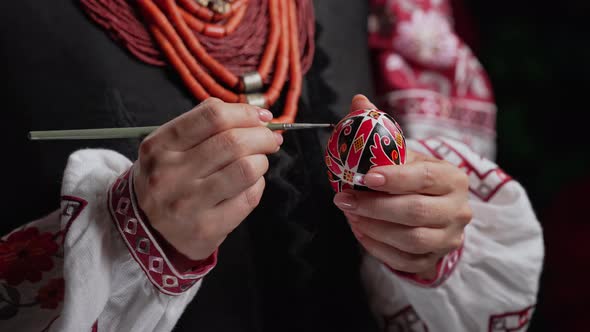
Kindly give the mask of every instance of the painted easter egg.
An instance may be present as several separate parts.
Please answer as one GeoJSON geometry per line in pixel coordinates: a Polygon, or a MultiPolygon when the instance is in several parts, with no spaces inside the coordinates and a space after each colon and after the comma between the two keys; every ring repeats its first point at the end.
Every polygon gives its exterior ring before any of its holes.
{"type": "Polygon", "coordinates": [[[381,166],[405,164],[406,150],[405,139],[401,128],[393,118],[384,112],[377,110],[368,109],[351,112],[336,125],[329,139],[325,154],[325,162],[328,169],[328,177],[333,188],[337,193],[346,189],[369,190],[364,184],[364,176],[372,167],[381,166]]]}

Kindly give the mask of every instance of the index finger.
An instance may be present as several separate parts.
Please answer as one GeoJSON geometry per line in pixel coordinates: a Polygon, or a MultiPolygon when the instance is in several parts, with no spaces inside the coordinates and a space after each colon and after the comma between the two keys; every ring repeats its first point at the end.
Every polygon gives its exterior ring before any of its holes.
{"type": "Polygon", "coordinates": [[[209,138],[219,133],[232,128],[244,128],[260,126],[272,120],[272,113],[258,107],[246,104],[227,103],[215,98],[210,98],[198,105],[192,110],[181,115],[162,126],[147,138],[154,144],[170,150],[179,151],[185,151],[199,144],[209,138]]]}
{"type": "Polygon", "coordinates": [[[376,167],[370,170],[364,178],[365,185],[370,188],[378,191],[387,192],[391,194],[401,194],[414,193],[434,195],[444,195],[449,193],[459,186],[468,185],[466,175],[458,168],[446,162],[435,160],[420,160],[415,162],[402,165],[396,165],[376,167]]]}

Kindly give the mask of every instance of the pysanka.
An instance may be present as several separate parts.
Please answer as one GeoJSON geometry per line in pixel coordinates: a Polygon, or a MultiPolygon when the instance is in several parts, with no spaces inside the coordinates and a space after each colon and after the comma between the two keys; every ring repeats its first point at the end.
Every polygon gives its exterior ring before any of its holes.
{"type": "Polygon", "coordinates": [[[406,152],[405,141],[402,129],[392,117],[382,111],[370,109],[351,112],[337,124],[329,140],[325,154],[325,161],[328,168],[328,176],[331,184],[335,191],[339,192],[346,189],[357,189],[366,190],[363,180],[365,174],[373,167],[405,163],[406,152]]]}

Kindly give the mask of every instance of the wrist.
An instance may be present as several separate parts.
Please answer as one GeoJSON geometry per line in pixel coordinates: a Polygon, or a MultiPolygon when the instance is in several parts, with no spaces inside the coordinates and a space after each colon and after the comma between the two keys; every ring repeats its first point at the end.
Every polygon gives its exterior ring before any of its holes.
{"type": "Polygon", "coordinates": [[[433,268],[421,273],[409,273],[396,270],[386,265],[388,269],[401,278],[422,287],[431,288],[437,287],[443,284],[451,275],[461,258],[463,249],[463,244],[461,247],[447,254],[439,259],[433,268]]]}
{"type": "Polygon", "coordinates": [[[201,272],[202,268],[216,265],[217,259],[217,248],[207,251],[203,251],[203,254],[197,254],[189,255],[182,252],[171,243],[147,221],[147,225],[156,240],[170,261],[179,272],[184,273],[197,273],[201,272]]]}
{"type": "MultiPolygon", "coordinates": [[[[139,203],[137,209],[139,214],[144,221],[147,227],[154,237],[156,241],[160,246],[173,265],[180,271],[195,271],[199,266],[215,264],[217,255],[217,246],[215,246],[211,249],[207,249],[195,251],[190,251],[191,253],[187,253],[179,246],[174,246],[173,241],[167,240],[170,238],[163,235],[161,230],[154,225],[149,217],[145,212],[139,203]]],[[[134,184],[135,182],[135,173],[134,175],[134,184]]]]}
{"type": "Polygon", "coordinates": [[[140,209],[135,196],[133,185],[133,169],[130,169],[120,176],[112,185],[108,193],[108,203],[112,219],[131,255],[155,287],[162,292],[169,295],[178,295],[186,291],[209,272],[216,264],[217,256],[215,252],[204,260],[191,260],[182,255],[157,232],[150,225],[144,213],[140,209]]]}
{"type": "Polygon", "coordinates": [[[442,259],[442,257],[436,261],[436,264],[432,265],[431,268],[425,271],[417,273],[416,274],[417,277],[424,280],[432,280],[436,278],[439,270],[439,266],[442,259]]]}

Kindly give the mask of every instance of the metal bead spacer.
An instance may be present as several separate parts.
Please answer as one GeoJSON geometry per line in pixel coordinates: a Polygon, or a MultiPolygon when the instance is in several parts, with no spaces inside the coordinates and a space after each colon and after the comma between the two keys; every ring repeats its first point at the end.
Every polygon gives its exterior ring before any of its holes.
{"type": "Polygon", "coordinates": [[[253,93],[249,94],[246,94],[246,99],[248,104],[259,107],[264,108],[268,108],[267,103],[264,94],[260,93],[253,93]]]}
{"type": "Polygon", "coordinates": [[[211,9],[215,12],[221,14],[225,14],[229,12],[231,8],[230,4],[227,1],[223,0],[212,0],[212,2],[211,9]]]}
{"type": "Polygon", "coordinates": [[[263,88],[263,81],[261,75],[256,71],[252,71],[254,72],[249,72],[242,75],[241,79],[243,84],[244,90],[246,93],[258,91],[263,88]]]}

